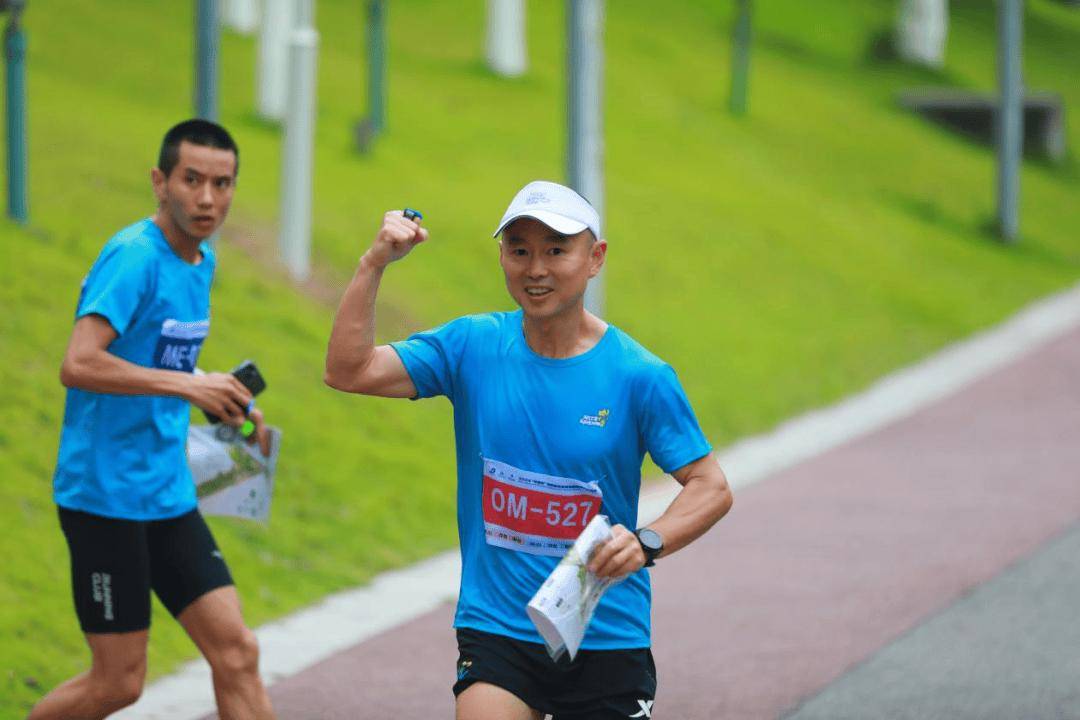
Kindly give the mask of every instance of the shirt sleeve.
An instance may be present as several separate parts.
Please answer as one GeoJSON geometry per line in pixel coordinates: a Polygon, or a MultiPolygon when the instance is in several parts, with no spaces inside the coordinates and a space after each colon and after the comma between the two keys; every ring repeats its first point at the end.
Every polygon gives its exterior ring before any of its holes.
{"type": "Polygon", "coordinates": [[[405,340],[390,344],[401,359],[417,390],[416,399],[446,395],[453,403],[459,379],[458,369],[467,345],[471,324],[468,317],[462,317],[433,329],[417,333],[405,340]]]}
{"type": "Polygon", "coordinates": [[[141,303],[150,290],[152,280],[151,255],[134,246],[117,245],[105,248],[84,281],[76,314],[76,319],[93,314],[101,315],[108,321],[119,335],[123,335],[131,324],[141,303]]]}
{"type": "Polygon", "coordinates": [[[653,377],[644,394],[643,400],[641,429],[646,449],[653,460],[665,473],[670,473],[708,454],[713,449],[704,435],[674,370],[665,364],[653,377]]]}

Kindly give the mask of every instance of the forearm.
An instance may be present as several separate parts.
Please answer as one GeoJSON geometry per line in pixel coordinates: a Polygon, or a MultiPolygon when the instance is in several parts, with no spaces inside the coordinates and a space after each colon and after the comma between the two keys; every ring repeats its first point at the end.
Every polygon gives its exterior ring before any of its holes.
{"type": "Polygon", "coordinates": [[[732,505],[733,499],[723,472],[714,458],[710,457],[707,462],[702,464],[700,471],[691,474],[686,478],[682,489],[665,512],[648,526],[658,532],[663,539],[664,549],[660,557],[666,556],[688,545],[707,531],[728,512],[732,505]]]}
{"type": "Polygon", "coordinates": [[[325,382],[332,387],[347,390],[363,372],[374,355],[375,345],[375,302],[384,267],[372,262],[369,255],[365,254],[361,259],[356,272],[342,299],[335,318],[329,341],[325,367],[325,382]]]}
{"type": "Polygon", "coordinates": [[[186,372],[148,368],[130,362],[101,349],[95,349],[65,357],[61,370],[60,378],[63,386],[93,392],[126,395],[144,395],[173,396],[187,399],[192,376],[186,372]]]}

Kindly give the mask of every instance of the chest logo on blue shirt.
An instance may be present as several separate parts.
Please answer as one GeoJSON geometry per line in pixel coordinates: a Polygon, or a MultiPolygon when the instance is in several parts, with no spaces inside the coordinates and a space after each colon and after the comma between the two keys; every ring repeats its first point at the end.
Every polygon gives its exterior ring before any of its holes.
{"type": "Polygon", "coordinates": [[[159,339],[153,357],[153,367],[193,373],[203,341],[209,331],[209,319],[190,322],[183,322],[172,319],[168,319],[163,322],[159,339]]]}
{"type": "Polygon", "coordinates": [[[606,424],[610,411],[605,408],[600,410],[594,415],[583,415],[579,422],[583,425],[603,428],[606,424]]]}

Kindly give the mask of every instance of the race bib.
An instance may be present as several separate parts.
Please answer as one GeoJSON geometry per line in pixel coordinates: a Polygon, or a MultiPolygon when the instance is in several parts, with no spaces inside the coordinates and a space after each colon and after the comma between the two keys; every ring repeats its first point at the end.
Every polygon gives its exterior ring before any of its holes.
{"type": "Polygon", "coordinates": [[[484,459],[483,494],[482,500],[486,542],[491,545],[539,555],[563,556],[593,517],[599,513],[602,501],[602,492],[596,483],[529,472],[494,460],[484,459]]]}
{"type": "Polygon", "coordinates": [[[159,339],[155,350],[153,367],[186,372],[193,372],[203,342],[209,331],[209,320],[182,322],[172,319],[168,319],[163,322],[159,339]]]}

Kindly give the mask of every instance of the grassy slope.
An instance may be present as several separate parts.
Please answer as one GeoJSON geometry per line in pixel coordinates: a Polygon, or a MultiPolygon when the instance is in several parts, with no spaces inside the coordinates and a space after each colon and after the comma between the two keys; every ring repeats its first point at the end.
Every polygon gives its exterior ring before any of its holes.
{"type": "MultiPolygon", "coordinates": [[[[1024,167],[1023,242],[1010,250],[988,241],[983,229],[993,215],[993,155],[896,110],[892,97],[898,88],[941,81],[987,89],[993,85],[993,16],[987,3],[956,0],[945,77],[864,60],[869,37],[891,20],[892,1],[834,0],[817,17],[802,0],[759,3],[750,117],[737,121],[726,114],[728,3],[609,3],[606,118],[609,317],[676,365],[709,435],[720,445],[842,395],[1079,277],[1080,184],[1076,165],[1024,167]]],[[[529,178],[562,176],[562,18],[559,3],[530,3],[530,76],[514,82],[491,77],[478,62],[483,3],[399,2],[391,10],[390,132],[367,158],[350,153],[349,129],[361,111],[363,86],[360,3],[324,0],[318,9],[322,35],[315,230],[318,283],[303,293],[289,286],[273,262],[279,134],[251,116],[253,41],[224,37],[223,116],[243,147],[241,189],[221,249],[212,336],[201,363],[221,369],[255,356],[272,384],[262,404],[287,431],[278,499],[271,529],[214,521],[255,624],[391,567],[453,543],[453,458],[448,406],[441,402],[408,404],[341,397],[321,387],[321,359],[335,295],[385,208],[409,204],[425,210],[434,241],[389,274],[382,297],[381,326],[387,339],[465,312],[508,307],[488,233],[514,189],[529,178]]],[[[190,10],[185,3],[117,1],[106,16],[92,0],[64,0],[61,8],[30,6],[31,228],[0,227],[0,384],[0,469],[0,557],[0,637],[0,717],[15,716],[47,687],[84,667],[86,658],[67,598],[66,556],[48,493],[63,398],[55,376],[79,282],[107,234],[150,210],[146,174],[162,129],[190,110],[190,10]]],[[[1080,14],[1045,0],[1029,3],[1025,63],[1029,85],[1059,90],[1070,108],[1080,107],[1080,14]]],[[[194,649],[156,607],[150,671],[160,674],[194,649]]],[[[1073,123],[1069,145],[1080,143],[1080,127],[1073,123]]]]}

